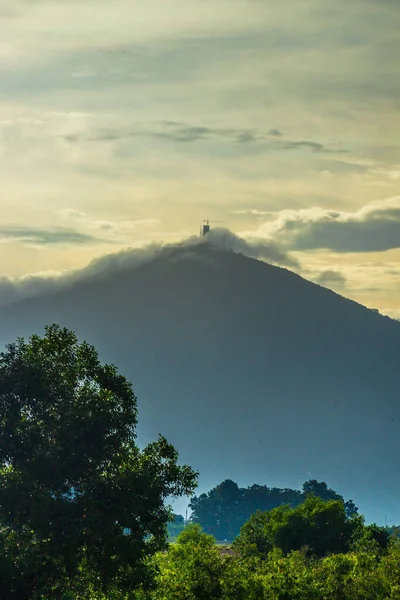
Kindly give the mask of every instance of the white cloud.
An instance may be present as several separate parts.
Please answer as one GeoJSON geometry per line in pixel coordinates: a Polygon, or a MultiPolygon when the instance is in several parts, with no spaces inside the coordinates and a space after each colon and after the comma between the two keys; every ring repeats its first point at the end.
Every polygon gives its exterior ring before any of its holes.
{"type": "Polygon", "coordinates": [[[93,231],[104,231],[115,237],[109,239],[122,243],[126,240],[126,236],[141,230],[153,230],[163,223],[159,218],[145,218],[134,220],[118,219],[120,220],[104,220],[94,218],[82,211],[75,209],[68,208],[59,210],[58,214],[62,221],[70,222],[83,233],[93,233],[93,231]]]}
{"type": "Polygon", "coordinates": [[[400,321],[400,308],[395,309],[389,308],[383,308],[380,310],[381,314],[386,315],[392,318],[400,321]]]}
{"type": "Polygon", "coordinates": [[[323,209],[318,207],[295,210],[284,210],[277,214],[269,221],[260,226],[257,232],[258,235],[275,239],[286,246],[294,250],[304,250],[329,249],[339,252],[380,252],[395,248],[400,248],[400,195],[380,201],[370,203],[362,207],[356,212],[323,209]]]}
{"type": "Polygon", "coordinates": [[[73,220],[78,219],[82,219],[86,218],[86,213],[75,209],[67,208],[68,209],[63,209],[59,211],[59,214],[61,218],[66,219],[71,219],[73,220]]]}
{"type": "MultiPolygon", "coordinates": [[[[155,258],[157,254],[165,249],[179,247],[193,250],[197,245],[210,244],[217,248],[239,252],[251,257],[258,258],[277,264],[294,267],[299,267],[298,261],[283,251],[273,242],[257,239],[250,239],[246,240],[225,229],[214,229],[205,237],[192,236],[172,245],[151,243],[142,247],[128,248],[97,258],[84,268],[75,270],[69,270],[63,273],[45,273],[17,278],[4,277],[0,278],[0,307],[27,298],[35,297],[69,287],[76,283],[95,277],[105,277],[111,273],[134,269],[155,258]]],[[[55,233],[51,232],[51,236],[52,241],[55,233]]]]}

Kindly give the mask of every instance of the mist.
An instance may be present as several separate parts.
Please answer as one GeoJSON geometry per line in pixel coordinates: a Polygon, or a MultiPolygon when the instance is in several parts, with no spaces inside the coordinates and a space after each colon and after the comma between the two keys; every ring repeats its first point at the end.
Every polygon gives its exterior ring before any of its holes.
{"type": "MultiPolygon", "coordinates": [[[[251,258],[256,258],[273,264],[296,268],[300,266],[298,261],[272,241],[261,238],[253,238],[245,239],[224,228],[212,229],[205,237],[192,236],[175,244],[157,243],[152,243],[140,248],[128,248],[96,258],[83,268],[60,273],[42,274],[32,274],[16,279],[5,277],[0,277],[0,308],[27,299],[66,290],[80,282],[89,280],[106,278],[111,274],[136,269],[153,260],[160,254],[186,248],[190,250],[199,245],[210,245],[216,248],[241,253],[251,258]]],[[[180,252],[178,260],[184,260],[184,255],[180,252]]]]}

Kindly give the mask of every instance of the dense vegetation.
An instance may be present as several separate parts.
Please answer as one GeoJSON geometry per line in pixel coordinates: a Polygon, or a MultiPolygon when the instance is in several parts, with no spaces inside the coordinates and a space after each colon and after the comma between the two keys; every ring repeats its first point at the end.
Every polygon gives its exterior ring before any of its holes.
{"type": "Polygon", "coordinates": [[[328,487],[326,483],[310,480],[303,484],[302,490],[271,488],[259,485],[253,485],[247,488],[239,488],[237,484],[231,480],[226,480],[208,492],[192,498],[190,505],[192,510],[191,521],[200,524],[205,532],[211,534],[218,540],[233,540],[239,533],[241,528],[257,510],[266,511],[286,504],[292,507],[298,506],[310,495],[314,495],[324,500],[341,500],[344,504],[346,513],[348,517],[359,512],[352,500],[344,501],[343,497],[328,487]]]}
{"type": "MultiPolygon", "coordinates": [[[[148,577],[145,558],[166,547],[166,527],[171,513],[164,503],[168,497],[193,493],[197,475],[188,467],[178,467],[176,450],[162,437],[142,450],[136,445],[137,405],[131,385],[111,365],[101,365],[95,349],[85,343],[80,344],[73,332],[53,326],[47,328],[44,337],[32,336],[28,342],[20,339],[0,355],[0,570],[2,599],[65,598],[64,591],[84,580],[84,588],[102,591],[132,589],[148,577]]],[[[73,591],[71,598],[78,597],[78,591],[73,591]]]]}
{"type": "MultiPolygon", "coordinates": [[[[158,554],[152,563],[158,568],[152,592],[135,597],[151,600],[333,600],[398,600],[400,596],[400,545],[395,541],[387,539],[382,546],[375,540],[373,532],[365,528],[361,519],[357,517],[352,536],[346,537],[346,543],[339,553],[331,553],[332,548],[337,548],[337,539],[331,539],[333,545],[315,554],[312,548],[306,546],[296,550],[283,550],[278,541],[266,552],[264,547],[259,552],[245,536],[238,543],[235,556],[226,555],[214,542],[213,538],[197,529],[187,532],[184,538],[178,538],[178,543],[171,546],[167,554],[158,554]]],[[[320,516],[327,510],[334,513],[340,506],[318,501],[313,507],[320,516]]],[[[263,518],[268,521],[268,513],[263,518]]]]}
{"type": "Polygon", "coordinates": [[[172,515],[166,504],[167,497],[193,494],[197,476],[190,467],[177,465],[177,451],[162,437],[142,450],[136,445],[137,406],[132,387],[112,366],[100,364],[96,351],[85,343],[80,345],[74,333],[52,325],[43,337],[32,336],[28,342],[18,339],[0,357],[0,599],[12,600],[400,600],[400,543],[394,530],[366,524],[352,501],[347,502],[324,483],[312,480],[304,484],[302,491],[270,489],[262,485],[241,489],[229,479],[208,493],[192,499],[192,521],[187,527],[181,515],[172,515]],[[230,547],[218,545],[211,533],[220,537],[237,537],[230,547]],[[176,543],[167,545],[167,525],[170,538],[177,538],[176,543]]]}

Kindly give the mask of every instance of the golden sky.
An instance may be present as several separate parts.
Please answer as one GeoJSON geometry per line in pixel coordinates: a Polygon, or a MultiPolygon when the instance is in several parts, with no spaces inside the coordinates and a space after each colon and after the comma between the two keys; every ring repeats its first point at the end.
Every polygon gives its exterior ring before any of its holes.
{"type": "Polygon", "coordinates": [[[65,271],[83,266],[97,256],[154,241],[169,242],[196,234],[203,219],[208,218],[249,240],[272,240],[299,262],[297,272],[362,303],[400,317],[400,151],[400,10],[398,0],[112,0],[2,0],[0,8],[0,165],[1,189],[0,236],[0,276],[17,278],[36,273],[65,271]]]}

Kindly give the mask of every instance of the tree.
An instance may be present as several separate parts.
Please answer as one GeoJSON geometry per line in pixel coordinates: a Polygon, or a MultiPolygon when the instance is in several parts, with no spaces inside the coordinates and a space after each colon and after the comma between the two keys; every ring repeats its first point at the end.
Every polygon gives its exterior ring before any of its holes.
{"type": "Polygon", "coordinates": [[[344,503],[346,515],[349,518],[356,516],[358,513],[358,508],[353,501],[353,500],[350,499],[344,503]]]}
{"type": "Polygon", "coordinates": [[[343,500],[342,496],[333,490],[329,488],[325,482],[319,482],[316,480],[309,480],[303,484],[302,488],[304,496],[314,495],[326,501],[329,500],[343,500]]]}
{"type": "Polygon", "coordinates": [[[182,545],[190,543],[202,543],[203,545],[208,543],[212,547],[215,543],[215,538],[209,534],[205,534],[202,530],[200,525],[196,523],[189,523],[185,528],[180,534],[177,539],[178,544],[182,545]]]}
{"type": "Polygon", "coordinates": [[[239,531],[241,526],[246,519],[243,515],[243,492],[236,483],[229,479],[224,481],[207,493],[191,499],[190,507],[193,512],[191,518],[193,522],[201,524],[204,529],[204,531],[214,536],[217,540],[232,539],[236,536],[239,531]]]}
{"type": "Polygon", "coordinates": [[[142,450],[136,445],[137,403],[131,384],[112,365],[102,365],[94,348],[86,343],[79,343],[74,333],[54,325],[46,328],[44,337],[34,335],[27,341],[21,338],[7,348],[0,356],[0,521],[8,549],[25,556],[24,568],[16,566],[8,578],[9,598],[33,598],[52,589],[52,599],[57,597],[59,583],[64,577],[75,578],[84,564],[105,591],[110,585],[133,587],[145,577],[144,558],[165,546],[166,527],[171,515],[165,504],[166,497],[192,494],[196,483],[196,473],[188,466],[178,466],[176,450],[162,436],[142,450]]]}
{"type": "MultiPolygon", "coordinates": [[[[313,495],[325,500],[336,500],[345,501],[342,496],[328,487],[326,483],[315,480],[309,480],[303,484],[302,491],[290,489],[271,488],[255,484],[246,488],[239,488],[237,484],[231,480],[225,480],[208,492],[192,498],[190,505],[192,512],[191,520],[200,524],[205,531],[213,535],[220,540],[228,539],[233,540],[239,533],[241,528],[251,516],[259,510],[264,512],[285,504],[293,508],[301,504],[308,496],[313,495]]],[[[353,501],[345,502],[346,514],[348,517],[357,514],[358,510],[353,501]]]]}
{"type": "Polygon", "coordinates": [[[242,529],[240,535],[235,541],[235,546],[243,556],[259,556],[265,559],[273,549],[278,549],[286,554],[306,548],[309,554],[321,557],[331,553],[339,553],[348,551],[357,530],[363,525],[359,518],[347,519],[342,501],[331,500],[326,502],[315,496],[311,495],[306,498],[303,504],[293,509],[288,506],[281,506],[264,513],[259,512],[251,517],[242,529]]]}
{"type": "Polygon", "coordinates": [[[306,497],[309,495],[314,495],[326,501],[329,500],[340,500],[344,502],[345,511],[348,518],[355,517],[358,513],[358,508],[352,500],[344,501],[343,497],[334,490],[329,488],[325,482],[319,482],[316,480],[309,480],[303,484],[303,493],[306,497]]]}
{"type": "Polygon", "coordinates": [[[181,533],[175,545],[171,545],[167,553],[157,556],[158,575],[156,579],[156,586],[151,598],[155,600],[216,600],[221,598],[222,592],[221,580],[223,575],[223,562],[215,544],[215,540],[209,535],[202,533],[200,527],[195,524],[191,524],[181,533]]]}
{"type": "Polygon", "coordinates": [[[172,513],[172,520],[167,524],[168,539],[171,541],[175,540],[184,529],[185,527],[185,520],[183,515],[172,513]]]}
{"type": "Polygon", "coordinates": [[[354,537],[354,549],[363,550],[375,547],[376,549],[386,551],[390,543],[391,537],[390,531],[387,528],[379,526],[376,523],[367,525],[359,529],[354,537]]]}
{"type": "Polygon", "coordinates": [[[302,493],[296,490],[273,488],[257,485],[246,488],[239,488],[237,484],[231,480],[226,480],[207,493],[191,499],[190,507],[192,511],[191,520],[201,525],[207,533],[214,535],[219,540],[232,540],[239,534],[240,529],[253,513],[259,510],[265,511],[287,503],[294,507],[301,502],[303,498],[302,493]]]}

